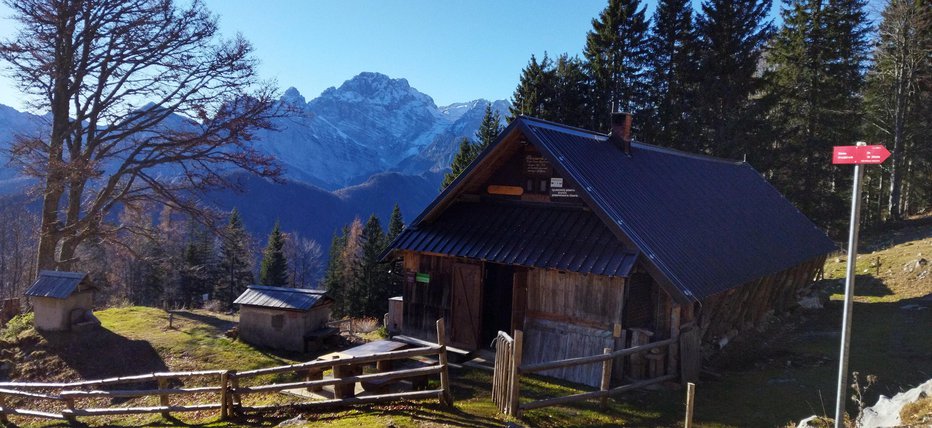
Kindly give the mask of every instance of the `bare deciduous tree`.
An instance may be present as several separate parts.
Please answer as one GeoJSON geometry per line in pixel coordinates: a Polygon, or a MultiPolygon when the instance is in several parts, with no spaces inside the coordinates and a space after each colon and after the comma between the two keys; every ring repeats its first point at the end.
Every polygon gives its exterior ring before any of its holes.
{"type": "Polygon", "coordinates": [[[292,286],[298,288],[309,288],[311,284],[316,284],[322,265],[323,252],[320,245],[317,241],[301,237],[297,232],[286,233],[285,246],[286,259],[289,264],[289,275],[292,286]]]}
{"type": "Polygon", "coordinates": [[[26,172],[43,180],[37,264],[38,269],[67,269],[75,263],[77,246],[89,239],[113,240],[121,226],[105,221],[116,206],[154,201],[205,220],[208,211],[196,201],[199,190],[219,185],[229,185],[224,174],[234,168],[273,177],[280,173],[277,164],[252,146],[253,131],[269,127],[274,110],[273,88],[258,81],[249,43],[238,36],[231,40],[220,40],[216,19],[199,0],[177,5],[171,0],[5,0],[21,27],[14,39],[0,42],[0,57],[34,109],[51,112],[48,138],[19,138],[13,155],[26,172]]]}

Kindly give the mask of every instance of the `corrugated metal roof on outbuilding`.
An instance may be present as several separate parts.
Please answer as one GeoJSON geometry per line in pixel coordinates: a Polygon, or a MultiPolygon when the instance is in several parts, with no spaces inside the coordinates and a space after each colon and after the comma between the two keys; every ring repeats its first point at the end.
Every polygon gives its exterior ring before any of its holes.
{"type": "Polygon", "coordinates": [[[81,272],[68,272],[43,270],[39,272],[38,278],[25,293],[25,295],[35,297],[47,297],[63,299],[67,298],[78,289],[80,284],[85,280],[88,274],[81,272]]]}
{"type": "Polygon", "coordinates": [[[625,248],[606,226],[590,211],[572,207],[562,208],[540,205],[497,203],[479,203],[459,202],[445,211],[434,221],[406,229],[395,241],[394,249],[434,253],[505,264],[625,277],[629,274],[637,258],[636,252],[625,248]]]}
{"type": "Polygon", "coordinates": [[[579,188],[580,193],[616,227],[634,243],[646,258],[653,262],[684,295],[698,300],[758,278],[772,274],[835,250],[836,246],[821,230],[800,212],[747,163],[707,157],[654,146],[634,143],[630,157],[611,142],[607,135],[585,131],[531,118],[517,118],[526,137],[548,156],[557,168],[562,169],[579,188]]]}
{"type": "Polygon", "coordinates": [[[252,285],[233,302],[236,304],[285,309],[296,310],[307,310],[319,303],[323,303],[331,300],[323,290],[315,290],[270,286],[252,285]]]}

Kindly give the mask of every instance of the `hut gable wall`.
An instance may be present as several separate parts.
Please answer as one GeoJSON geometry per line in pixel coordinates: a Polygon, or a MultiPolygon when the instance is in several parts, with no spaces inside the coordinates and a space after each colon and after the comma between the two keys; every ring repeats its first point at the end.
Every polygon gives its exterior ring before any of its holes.
{"type": "MultiPolygon", "coordinates": [[[[602,353],[604,348],[615,348],[614,325],[621,322],[622,310],[624,304],[625,278],[581,274],[553,270],[533,269],[527,273],[527,305],[524,326],[524,361],[530,364],[602,353]]],[[[582,365],[563,369],[549,371],[544,374],[591,386],[599,386],[601,365],[582,365]]]]}
{"type": "MultiPolygon", "coordinates": [[[[308,318],[322,316],[321,311],[312,310],[307,312],[275,309],[244,305],[240,309],[239,334],[244,341],[255,345],[298,352],[304,352],[304,336],[308,330],[308,318]]],[[[329,312],[329,308],[324,307],[325,311],[329,312]]]]}
{"type": "MultiPolygon", "coordinates": [[[[576,190],[576,186],[552,166],[551,162],[532,144],[515,144],[501,156],[501,160],[487,167],[482,172],[484,178],[473,183],[464,191],[464,197],[486,197],[499,199],[580,206],[584,205],[576,190]]],[[[518,133],[514,138],[523,139],[518,133]]]]}
{"type": "Polygon", "coordinates": [[[50,331],[62,331],[70,329],[71,323],[71,314],[74,309],[89,309],[93,307],[93,290],[88,289],[86,290],[73,293],[68,297],[63,299],[48,297],[32,297],[35,316],[35,325],[39,330],[50,331]]]}

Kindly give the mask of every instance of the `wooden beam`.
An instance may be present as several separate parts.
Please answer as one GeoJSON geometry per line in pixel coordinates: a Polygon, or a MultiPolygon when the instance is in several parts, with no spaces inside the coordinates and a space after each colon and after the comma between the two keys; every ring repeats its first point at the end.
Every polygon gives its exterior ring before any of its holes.
{"type": "Polygon", "coordinates": [[[487,188],[487,192],[492,195],[520,196],[524,194],[524,189],[518,186],[498,185],[489,185],[487,188]]]}

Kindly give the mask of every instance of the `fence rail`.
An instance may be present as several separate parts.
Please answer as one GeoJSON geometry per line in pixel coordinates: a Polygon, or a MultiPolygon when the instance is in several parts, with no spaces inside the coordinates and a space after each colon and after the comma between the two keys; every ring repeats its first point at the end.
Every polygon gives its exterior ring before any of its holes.
{"type": "Polygon", "coordinates": [[[214,370],[179,372],[163,372],[103,379],[62,383],[0,382],[0,422],[7,423],[9,415],[25,416],[74,422],[76,417],[161,413],[166,416],[178,412],[220,410],[220,418],[226,418],[237,412],[271,410],[285,407],[304,408],[386,402],[399,400],[436,398],[445,404],[452,405],[452,395],[449,382],[444,319],[437,320],[437,344],[418,348],[323,360],[237,372],[233,370],[214,370]],[[273,393],[296,388],[320,389],[325,386],[334,386],[334,399],[261,406],[248,406],[243,404],[241,396],[260,393],[273,393]],[[356,382],[374,384],[439,375],[440,389],[391,393],[356,397],[354,391],[356,382]],[[437,356],[438,363],[421,367],[382,371],[378,373],[364,374],[356,373],[361,365],[375,363],[381,370],[387,360],[437,356]],[[159,396],[159,405],[153,406],[80,408],[77,404],[84,400],[98,398],[134,398],[159,396]],[[308,376],[306,381],[275,383],[251,386],[240,386],[240,381],[280,373],[308,376]],[[59,403],[59,412],[19,408],[8,405],[10,399],[27,400],[46,400],[59,403]],[[218,400],[210,402],[186,405],[172,405],[169,397],[196,394],[218,394],[218,400]],[[111,385],[156,382],[157,387],[121,390],[103,390],[98,388],[111,385]],[[171,381],[182,382],[194,378],[208,378],[209,385],[193,387],[168,387],[171,381]],[[322,379],[325,370],[333,370],[332,378],[322,379]]]}
{"type": "Polygon", "coordinates": [[[684,330],[679,336],[655,342],[617,350],[605,347],[602,354],[570,358],[533,364],[522,365],[523,332],[516,330],[514,339],[504,332],[500,332],[494,342],[496,351],[492,392],[493,400],[501,412],[513,416],[520,416],[521,411],[595,399],[601,399],[603,407],[608,397],[662,382],[678,379],[681,375],[674,366],[668,374],[611,388],[610,384],[613,362],[618,358],[649,352],[654,349],[664,347],[673,347],[698,341],[698,330],[684,330]],[[599,390],[552,398],[520,403],[520,376],[550,370],[583,365],[601,363],[602,367],[599,390]]]}

